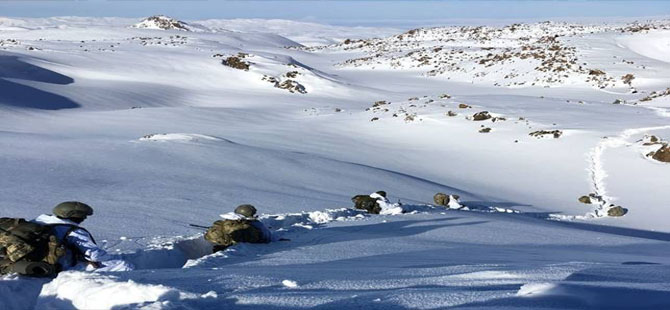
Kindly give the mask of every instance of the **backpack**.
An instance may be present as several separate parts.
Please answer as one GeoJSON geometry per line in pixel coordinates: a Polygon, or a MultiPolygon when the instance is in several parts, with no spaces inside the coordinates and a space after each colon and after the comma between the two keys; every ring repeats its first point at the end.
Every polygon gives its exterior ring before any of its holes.
{"type": "Polygon", "coordinates": [[[377,202],[377,199],[373,198],[368,195],[357,195],[352,198],[352,202],[354,202],[356,210],[357,209],[367,210],[366,211],[371,214],[378,214],[381,212],[381,208],[377,202]]]}
{"type": "Polygon", "coordinates": [[[224,249],[237,243],[243,242],[252,243],[262,243],[263,239],[262,232],[252,225],[252,221],[248,220],[218,220],[206,231],[204,238],[215,245],[218,250],[224,249]]]}
{"type": "Polygon", "coordinates": [[[61,268],[58,263],[59,258],[66,254],[66,249],[64,245],[59,242],[53,232],[52,226],[35,223],[27,221],[21,218],[0,218],[0,274],[15,273],[38,277],[55,275],[61,268]]]}

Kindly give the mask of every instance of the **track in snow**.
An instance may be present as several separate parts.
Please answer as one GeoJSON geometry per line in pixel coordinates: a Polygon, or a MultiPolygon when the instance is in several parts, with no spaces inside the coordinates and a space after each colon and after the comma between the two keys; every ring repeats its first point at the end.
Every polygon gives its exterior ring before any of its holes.
{"type": "MultiPolygon", "coordinates": [[[[607,216],[607,211],[609,207],[613,205],[616,198],[609,195],[607,189],[605,180],[608,175],[607,171],[604,166],[603,155],[607,149],[633,145],[629,140],[632,136],[659,130],[670,129],[670,124],[664,126],[644,127],[627,129],[616,136],[602,138],[596,147],[593,148],[589,154],[589,159],[590,165],[588,170],[590,175],[590,179],[592,184],[592,193],[595,194],[595,202],[596,207],[593,211],[583,216],[574,217],[582,219],[586,218],[603,217],[607,216]]],[[[643,107],[652,110],[661,116],[670,118],[670,109],[654,107],[643,107]]],[[[594,197],[591,197],[593,202],[594,197]]]]}

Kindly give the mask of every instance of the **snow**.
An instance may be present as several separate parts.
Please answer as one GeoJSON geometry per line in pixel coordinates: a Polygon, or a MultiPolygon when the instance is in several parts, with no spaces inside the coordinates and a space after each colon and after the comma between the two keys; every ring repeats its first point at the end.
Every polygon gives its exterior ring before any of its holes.
{"type": "Polygon", "coordinates": [[[281,284],[289,288],[297,288],[298,286],[298,285],[295,281],[289,280],[283,280],[281,284]]]}
{"type": "Polygon", "coordinates": [[[164,305],[168,302],[181,300],[187,298],[196,298],[195,294],[185,294],[174,289],[160,285],[150,285],[137,283],[131,280],[124,281],[115,276],[103,275],[93,275],[89,273],[75,272],[62,273],[54,280],[50,282],[43,287],[35,309],[62,309],[66,308],[85,309],[110,309],[117,305],[136,305],[148,309],[152,306],[164,305]]]}
{"type": "Polygon", "coordinates": [[[83,223],[110,253],[118,254],[138,268],[127,272],[64,272],[54,279],[28,279],[9,274],[0,280],[0,309],[284,309],[307,308],[335,309],[544,308],[670,308],[670,229],[666,222],[670,165],[645,156],[659,145],[643,145],[651,134],[670,141],[668,20],[651,21],[647,24],[603,23],[539,23],[493,27],[442,27],[411,32],[387,28],[355,28],[276,20],[225,20],[185,21],[192,31],[136,28],[139,19],[71,17],[33,19],[0,18],[0,200],[5,216],[33,218],[63,201],[80,200],[93,205],[96,214],[83,223]],[[257,206],[262,222],[284,240],[266,244],[240,244],[215,254],[194,224],[207,226],[243,202],[257,206]],[[385,190],[395,208],[383,215],[371,215],[352,209],[351,196],[385,190]],[[537,70],[542,61],[523,57],[524,45],[536,52],[551,50],[552,71],[537,70]],[[438,192],[452,195],[447,207],[432,206],[432,196],[438,192]],[[250,64],[247,71],[222,64],[230,56],[250,64]],[[623,218],[606,216],[611,204],[630,210],[623,218]],[[540,130],[561,130],[560,138],[530,136],[540,130]],[[277,86],[288,80],[303,86],[306,94],[277,86]],[[493,118],[474,122],[473,114],[487,110],[493,118]],[[576,199],[588,193],[600,198],[584,205],[576,199]],[[559,34],[555,43],[542,41],[559,34]],[[621,77],[635,75],[629,84],[621,77]]]}

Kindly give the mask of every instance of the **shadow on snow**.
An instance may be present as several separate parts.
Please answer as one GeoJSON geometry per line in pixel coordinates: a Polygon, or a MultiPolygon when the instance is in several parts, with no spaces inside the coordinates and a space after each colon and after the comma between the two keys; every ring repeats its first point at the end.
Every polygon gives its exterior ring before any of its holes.
{"type": "Polygon", "coordinates": [[[55,110],[81,107],[79,104],[63,96],[9,80],[14,79],[23,80],[29,82],[34,82],[61,85],[67,85],[75,82],[72,78],[44,68],[22,61],[19,57],[15,56],[0,55],[0,105],[47,110],[55,110]]]}

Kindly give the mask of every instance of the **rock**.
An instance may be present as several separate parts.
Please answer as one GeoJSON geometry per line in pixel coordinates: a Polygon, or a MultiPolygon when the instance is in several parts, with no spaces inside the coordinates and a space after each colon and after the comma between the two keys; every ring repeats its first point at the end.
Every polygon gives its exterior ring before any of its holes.
{"type": "Polygon", "coordinates": [[[594,76],[603,75],[607,74],[603,71],[599,69],[593,69],[589,70],[589,75],[596,75],[594,76]]]}
{"type": "Polygon", "coordinates": [[[378,117],[374,117],[370,120],[371,122],[376,121],[380,119],[378,117]]]}
{"type": "Polygon", "coordinates": [[[262,79],[260,80],[265,81],[266,81],[273,84],[278,84],[279,82],[280,81],[276,78],[271,76],[264,75],[262,79]]]}
{"type": "Polygon", "coordinates": [[[529,133],[530,136],[540,138],[544,137],[546,135],[553,135],[554,138],[560,138],[563,133],[562,131],[558,130],[546,131],[548,130],[538,130],[540,131],[536,131],[529,133]]]}
{"type": "Polygon", "coordinates": [[[491,132],[492,129],[487,127],[483,128],[478,131],[481,133],[487,133],[491,132]]]}
{"type": "Polygon", "coordinates": [[[297,71],[292,71],[288,72],[284,75],[288,78],[296,78],[299,74],[299,72],[297,71]]]}
{"type": "Polygon", "coordinates": [[[578,201],[585,204],[591,204],[592,202],[590,197],[585,195],[586,196],[580,196],[582,197],[578,198],[578,201]]]}
{"type": "Polygon", "coordinates": [[[488,111],[484,111],[476,113],[475,113],[472,118],[475,121],[481,121],[489,119],[493,118],[492,117],[489,113],[488,111]]]}
{"type": "Polygon", "coordinates": [[[439,98],[442,99],[448,99],[452,97],[450,95],[445,93],[446,94],[443,94],[439,95],[439,98]]]}
{"type": "Polygon", "coordinates": [[[611,208],[607,211],[608,216],[613,217],[619,217],[623,216],[628,213],[628,209],[624,208],[620,206],[616,206],[611,208]]]}
{"type": "Polygon", "coordinates": [[[450,111],[447,112],[447,116],[452,117],[454,117],[458,115],[458,114],[450,110],[450,111]]]}
{"type": "Polygon", "coordinates": [[[372,107],[378,107],[382,105],[385,105],[390,104],[386,101],[382,100],[383,101],[377,101],[373,103],[372,107]]]}
{"type": "Polygon", "coordinates": [[[334,111],[336,112],[340,112],[343,110],[340,108],[335,108],[334,111]]]}
{"type": "Polygon", "coordinates": [[[627,85],[632,86],[632,82],[635,78],[636,77],[632,74],[627,74],[621,77],[623,82],[626,84],[629,84],[627,85]]]}
{"type": "Polygon", "coordinates": [[[223,60],[222,59],[222,64],[232,68],[248,71],[250,67],[249,63],[242,60],[242,58],[245,58],[239,55],[237,56],[231,56],[223,60]]]}
{"type": "Polygon", "coordinates": [[[614,104],[625,104],[625,101],[620,99],[616,99],[613,103],[614,104]]]}
{"type": "Polygon", "coordinates": [[[296,93],[306,94],[307,92],[304,86],[296,81],[289,79],[288,79],[274,86],[281,89],[285,89],[292,93],[296,93]]]}
{"type": "Polygon", "coordinates": [[[471,106],[463,103],[462,103],[458,105],[459,108],[464,109],[468,108],[472,108],[471,106]]]}
{"type": "Polygon", "coordinates": [[[654,152],[649,153],[647,156],[649,156],[653,159],[662,162],[666,163],[670,163],[670,145],[666,144],[664,144],[660,149],[654,152]]]}

